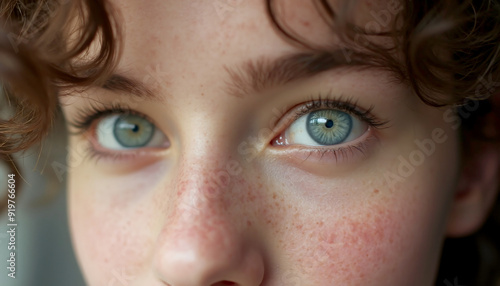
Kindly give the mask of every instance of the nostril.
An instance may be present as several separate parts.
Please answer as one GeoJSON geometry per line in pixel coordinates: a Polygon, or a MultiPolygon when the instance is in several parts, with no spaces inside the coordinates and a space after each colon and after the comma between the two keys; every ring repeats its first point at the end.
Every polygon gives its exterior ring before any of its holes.
{"type": "Polygon", "coordinates": [[[225,281],[218,282],[214,284],[211,285],[214,286],[223,286],[232,285],[234,286],[238,285],[234,282],[228,281],[223,280],[225,281]]]}

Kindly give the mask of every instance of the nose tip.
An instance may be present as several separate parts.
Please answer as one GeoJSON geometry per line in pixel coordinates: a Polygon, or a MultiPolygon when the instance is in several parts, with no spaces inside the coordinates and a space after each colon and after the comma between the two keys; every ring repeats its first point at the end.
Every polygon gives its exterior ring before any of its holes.
{"type": "Polygon", "coordinates": [[[243,229],[237,227],[237,218],[223,211],[212,202],[211,204],[199,204],[195,207],[183,208],[178,208],[178,212],[184,212],[175,216],[166,224],[158,240],[157,250],[154,261],[157,275],[166,285],[175,286],[221,286],[225,285],[244,286],[259,286],[264,278],[264,263],[262,253],[257,246],[248,240],[249,235],[245,233],[243,229]]]}
{"type": "Polygon", "coordinates": [[[241,286],[257,286],[261,284],[264,274],[264,265],[262,257],[258,251],[247,247],[234,240],[230,245],[222,243],[219,247],[216,244],[208,245],[202,248],[197,248],[190,242],[185,242],[183,247],[167,247],[163,249],[157,268],[160,277],[167,285],[174,286],[222,286],[226,285],[241,286]]]}

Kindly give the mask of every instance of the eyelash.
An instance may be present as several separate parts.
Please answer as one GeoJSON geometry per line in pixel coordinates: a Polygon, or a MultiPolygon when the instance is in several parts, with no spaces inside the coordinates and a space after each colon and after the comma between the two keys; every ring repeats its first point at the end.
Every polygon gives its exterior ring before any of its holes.
{"type": "Polygon", "coordinates": [[[339,110],[355,116],[364,121],[371,127],[375,128],[380,129],[384,128],[388,121],[383,121],[379,119],[372,114],[372,110],[374,109],[374,105],[371,105],[368,109],[364,110],[360,109],[356,99],[349,98],[345,98],[341,96],[338,98],[332,98],[332,94],[329,94],[324,98],[321,94],[316,96],[312,96],[309,101],[304,104],[301,104],[298,110],[294,113],[292,122],[305,115],[311,112],[326,108],[339,110]]]}
{"type": "MultiPolygon", "coordinates": [[[[286,120],[288,126],[296,120],[309,113],[318,110],[326,108],[339,110],[355,116],[365,122],[371,127],[378,129],[384,128],[388,122],[380,120],[372,114],[373,104],[367,110],[359,109],[357,101],[351,98],[345,98],[342,96],[335,98],[330,94],[324,96],[320,94],[312,97],[305,103],[300,104],[298,108],[293,112],[290,119],[286,120]]],[[[95,121],[108,115],[119,114],[127,115],[131,114],[143,117],[152,122],[148,117],[141,113],[119,104],[113,104],[110,106],[92,104],[88,109],[83,109],[79,110],[74,120],[68,123],[78,131],[71,134],[80,135],[90,130],[95,121]]],[[[362,142],[356,145],[351,145],[344,147],[329,148],[325,147],[321,148],[312,148],[308,157],[317,154],[322,158],[329,153],[338,162],[338,158],[349,157],[347,153],[360,152],[364,154],[364,149],[365,151],[369,142],[362,142]]],[[[111,157],[114,159],[129,158],[138,154],[131,152],[104,152],[96,150],[89,144],[87,153],[91,159],[100,159],[104,157],[111,157]]]]}
{"type": "Polygon", "coordinates": [[[78,131],[74,134],[81,134],[89,130],[95,120],[99,119],[105,116],[116,114],[131,115],[136,115],[147,118],[146,116],[127,107],[119,104],[114,104],[108,107],[103,105],[104,106],[98,106],[93,104],[86,110],[83,109],[79,110],[74,121],[70,122],[70,125],[78,131]]]}

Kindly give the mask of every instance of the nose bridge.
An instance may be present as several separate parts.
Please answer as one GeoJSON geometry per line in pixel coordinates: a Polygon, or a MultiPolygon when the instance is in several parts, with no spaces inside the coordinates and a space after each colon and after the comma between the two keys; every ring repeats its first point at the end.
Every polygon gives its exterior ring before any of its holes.
{"type": "Polygon", "coordinates": [[[236,177],[242,171],[236,172],[233,171],[234,168],[228,168],[235,160],[229,160],[227,155],[208,150],[205,152],[198,152],[194,154],[186,154],[182,155],[179,161],[179,168],[174,184],[179,206],[188,208],[194,211],[214,211],[224,209],[227,202],[226,199],[232,191],[232,186],[236,177]]]}
{"type": "Polygon", "coordinates": [[[195,154],[183,154],[179,163],[179,167],[178,172],[173,184],[175,193],[173,216],[169,224],[171,228],[180,228],[185,232],[189,232],[190,227],[194,232],[201,229],[205,230],[202,234],[214,233],[216,229],[228,231],[227,227],[231,224],[227,206],[229,202],[227,201],[228,193],[231,192],[231,177],[219,167],[225,161],[219,156],[206,152],[195,154]]]}
{"type": "Polygon", "coordinates": [[[207,228],[215,226],[222,227],[229,218],[226,198],[230,188],[229,181],[224,179],[220,180],[216,179],[217,174],[217,170],[199,169],[193,168],[187,171],[181,170],[175,190],[177,195],[171,224],[185,228],[189,226],[194,226],[207,228]],[[216,225],[214,221],[218,222],[216,225]]]}

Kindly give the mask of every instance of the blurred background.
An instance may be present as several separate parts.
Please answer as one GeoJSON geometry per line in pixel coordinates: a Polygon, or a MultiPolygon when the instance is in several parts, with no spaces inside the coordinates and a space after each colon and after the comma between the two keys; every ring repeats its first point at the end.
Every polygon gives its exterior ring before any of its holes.
{"type": "MultiPolygon", "coordinates": [[[[16,176],[16,220],[17,224],[16,235],[16,276],[15,280],[7,276],[9,272],[7,268],[9,256],[8,244],[9,240],[7,222],[7,209],[2,210],[0,214],[0,258],[2,267],[0,269],[0,286],[29,286],[34,285],[41,286],[74,286],[85,285],[77,264],[71,244],[68,226],[66,199],[66,170],[60,166],[66,166],[66,133],[62,116],[57,119],[56,126],[43,144],[15,157],[22,178],[16,176]]],[[[9,170],[8,166],[4,161],[0,161],[0,199],[6,200],[8,174],[9,170]]],[[[5,102],[0,102],[0,106],[5,106],[5,102]]],[[[5,110],[0,110],[0,116],[5,110]]]]}

